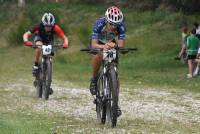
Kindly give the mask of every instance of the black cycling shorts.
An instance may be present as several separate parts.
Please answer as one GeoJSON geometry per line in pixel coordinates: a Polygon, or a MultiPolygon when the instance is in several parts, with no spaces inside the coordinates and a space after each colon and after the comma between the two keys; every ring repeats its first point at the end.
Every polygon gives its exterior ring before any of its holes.
{"type": "Polygon", "coordinates": [[[188,59],[196,59],[196,55],[188,55],[188,59]]]}

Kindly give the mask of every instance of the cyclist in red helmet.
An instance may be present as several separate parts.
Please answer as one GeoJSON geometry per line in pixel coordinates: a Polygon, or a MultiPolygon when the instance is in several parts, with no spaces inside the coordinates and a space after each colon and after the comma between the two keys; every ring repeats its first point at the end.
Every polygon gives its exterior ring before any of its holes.
{"type": "MultiPolygon", "coordinates": [[[[105,17],[99,18],[94,25],[93,28],[92,38],[91,43],[91,47],[94,48],[110,49],[111,48],[118,47],[123,48],[125,45],[125,34],[126,30],[125,25],[123,21],[123,15],[119,8],[113,6],[108,8],[105,14],[105,17]]],[[[102,56],[98,54],[92,56],[92,61],[93,75],[91,80],[90,89],[91,94],[94,95],[96,94],[97,82],[97,74],[101,64],[102,58],[102,56]]]]}
{"type": "MultiPolygon", "coordinates": [[[[123,19],[123,15],[120,9],[114,6],[112,6],[107,9],[104,17],[98,19],[95,23],[93,27],[92,38],[91,42],[91,46],[92,48],[96,48],[109,49],[119,47],[119,48],[123,48],[125,45],[125,34],[126,30],[125,25],[123,19]]],[[[102,59],[102,55],[98,54],[92,56],[92,66],[93,72],[90,85],[90,91],[92,95],[96,95],[97,89],[97,77],[98,71],[101,65],[102,59]]],[[[121,110],[119,108],[119,115],[121,114],[121,110]]]]}
{"type": "MultiPolygon", "coordinates": [[[[34,35],[34,41],[35,45],[39,45],[40,46],[51,43],[53,44],[54,39],[54,35],[56,35],[62,39],[63,39],[63,48],[68,48],[68,39],[66,35],[65,35],[63,31],[58,24],[55,23],[55,17],[50,13],[45,13],[42,18],[41,23],[37,25],[28,31],[23,34],[23,37],[24,45],[28,46],[32,46],[33,44],[28,38],[33,35],[34,35]]],[[[37,69],[39,69],[39,67],[38,66],[41,53],[41,49],[37,48],[36,47],[35,54],[35,59],[34,64],[32,68],[33,77],[34,76],[35,76],[37,69]]]]}

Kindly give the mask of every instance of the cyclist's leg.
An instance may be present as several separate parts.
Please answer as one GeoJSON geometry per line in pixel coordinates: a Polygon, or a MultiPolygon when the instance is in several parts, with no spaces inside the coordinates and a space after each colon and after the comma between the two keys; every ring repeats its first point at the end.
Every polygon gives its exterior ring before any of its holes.
{"type": "MultiPolygon", "coordinates": [[[[35,51],[34,63],[32,72],[35,77],[36,72],[39,67],[38,68],[41,53],[41,49],[40,48],[36,48],[35,51]]],[[[40,46],[44,45],[43,44],[41,38],[38,36],[36,36],[34,40],[35,45],[40,46]]]]}
{"type": "MultiPolygon", "coordinates": [[[[35,64],[38,64],[39,62],[40,57],[41,53],[41,49],[40,48],[36,48],[35,51],[35,57],[34,61],[35,59],[35,64]]],[[[40,46],[44,45],[43,44],[42,39],[39,35],[36,35],[34,39],[34,41],[35,45],[40,46]]]]}
{"type": "MultiPolygon", "coordinates": [[[[40,48],[36,48],[35,51],[35,63],[39,63],[39,61],[41,53],[41,49],[40,48]]],[[[41,46],[44,44],[40,41],[38,41],[37,40],[36,45],[41,46]]]]}
{"type": "Polygon", "coordinates": [[[92,55],[92,64],[93,74],[93,78],[97,77],[98,71],[101,65],[102,61],[102,56],[99,54],[95,54],[97,55],[92,55]]]}
{"type": "Polygon", "coordinates": [[[97,55],[92,55],[92,65],[93,75],[91,79],[90,87],[90,91],[92,95],[95,95],[96,94],[97,86],[97,78],[98,72],[102,62],[102,56],[99,54],[95,54],[97,55]]]}

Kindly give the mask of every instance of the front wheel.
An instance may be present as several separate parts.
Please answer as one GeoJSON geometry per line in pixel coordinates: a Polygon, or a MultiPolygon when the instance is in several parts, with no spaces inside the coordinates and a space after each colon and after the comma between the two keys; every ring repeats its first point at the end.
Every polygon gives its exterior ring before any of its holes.
{"type": "Polygon", "coordinates": [[[51,59],[47,59],[46,63],[46,67],[44,69],[43,75],[44,73],[43,80],[43,87],[44,91],[43,89],[44,95],[45,100],[48,100],[50,93],[51,79],[52,81],[51,77],[52,79],[52,64],[50,60],[51,59]]]}
{"type": "Polygon", "coordinates": [[[110,116],[111,122],[112,127],[116,127],[118,114],[117,109],[118,111],[118,100],[119,90],[118,83],[117,74],[114,68],[115,67],[111,67],[109,73],[109,80],[110,96],[109,94],[110,98],[109,100],[110,100],[108,104],[110,105],[108,107],[110,108],[109,112],[110,110],[110,116]]]}
{"type": "Polygon", "coordinates": [[[105,124],[106,120],[106,103],[104,99],[103,101],[104,95],[103,91],[105,87],[105,83],[104,82],[103,77],[100,77],[98,81],[97,88],[96,103],[96,105],[97,119],[100,123],[105,124]]]}
{"type": "Polygon", "coordinates": [[[42,79],[41,68],[39,68],[39,69],[36,76],[35,83],[36,83],[35,86],[37,90],[37,96],[38,98],[42,98],[42,79]]]}

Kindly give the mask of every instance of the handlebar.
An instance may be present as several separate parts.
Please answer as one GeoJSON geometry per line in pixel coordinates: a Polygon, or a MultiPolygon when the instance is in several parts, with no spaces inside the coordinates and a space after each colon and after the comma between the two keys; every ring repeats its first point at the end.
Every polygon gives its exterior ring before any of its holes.
{"type": "MultiPolygon", "coordinates": [[[[63,46],[59,44],[60,45],[52,45],[52,48],[55,49],[56,48],[57,49],[61,49],[63,46]]],[[[42,48],[42,46],[38,45],[37,45],[33,44],[35,45],[29,46],[35,49],[36,48],[42,48]]]]}
{"type": "MultiPolygon", "coordinates": [[[[93,54],[100,52],[104,51],[102,50],[104,49],[90,48],[86,48],[79,50],[81,51],[93,54]]],[[[116,48],[116,50],[123,54],[125,54],[132,51],[136,51],[139,49],[135,48],[116,48]]]]}

